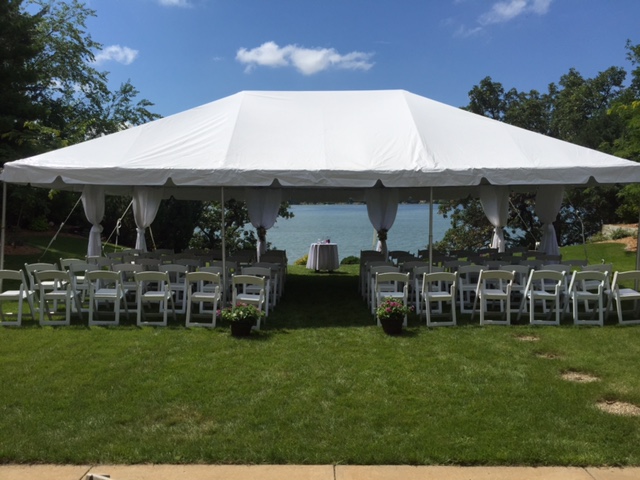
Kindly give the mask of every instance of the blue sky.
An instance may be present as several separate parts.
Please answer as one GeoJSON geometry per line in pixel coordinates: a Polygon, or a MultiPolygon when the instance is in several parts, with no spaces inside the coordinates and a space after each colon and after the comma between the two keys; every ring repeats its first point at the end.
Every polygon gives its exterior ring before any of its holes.
{"type": "Polygon", "coordinates": [[[88,21],[88,31],[105,49],[96,59],[99,68],[110,72],[112,88],[129,79],[144,97],[156,104],[151,110],[166,116],[245,90],[345,90],[404,89],[457,107],[468,104],[468,91],[487,75],[509,88],[544,91],[572,67],[588,78],[613,65],[630,69],[625,48],[627,38],[634,44],[640,43],[640,0],[242,0],[84,0],[98,15],[88,21]]]}

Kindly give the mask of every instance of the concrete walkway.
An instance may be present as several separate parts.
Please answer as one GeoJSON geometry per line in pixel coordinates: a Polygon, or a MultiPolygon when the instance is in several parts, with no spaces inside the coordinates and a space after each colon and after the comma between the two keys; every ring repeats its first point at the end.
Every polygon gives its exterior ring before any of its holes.
{"type": "Polygon", "coordinates": [[[640,479],[640,467],[625,468],[577,467],[466,467],[442,466],[373,466],[321,465],[316,466],[298,465],[259,465],[253,466],[231,465],[137,465],[127,466],[119,465],[77,466],[41,465],[30,466],[16,465],[0,465],[0,480],[97,480],[99,475],[109,476],[113,480],[177,480],[181,479],[196,480],[515,480],[621,480],[640,479]]]}

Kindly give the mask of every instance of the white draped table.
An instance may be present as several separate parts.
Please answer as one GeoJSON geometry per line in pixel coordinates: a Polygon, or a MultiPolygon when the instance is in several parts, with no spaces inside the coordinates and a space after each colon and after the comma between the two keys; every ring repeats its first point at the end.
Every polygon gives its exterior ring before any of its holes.
{"type": "Polygon", "coordinates": [[[339,264],[338,247],[336,243],[312,243],[310,247],[306,267],[308,269],[312,269],[317,271],[322,270],[326,270],[331,271],[339,269],[339,264]]]}

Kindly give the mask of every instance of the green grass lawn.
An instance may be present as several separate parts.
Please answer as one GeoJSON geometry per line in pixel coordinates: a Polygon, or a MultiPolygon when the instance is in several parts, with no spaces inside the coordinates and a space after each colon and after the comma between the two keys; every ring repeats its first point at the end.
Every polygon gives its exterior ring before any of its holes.
{"type": "MultiPolygon", "coordinates": [[[[86,327],[86,320],[69,327],[40,327],[29,321],[21,328],[0,328],[0,462],[107,463],[229,463],[545,465],[640,465],[640,418],[603,413],[594,405],[601,400],[620,400],[640,405],[640,379],[637,369],[640,346],[640,327],[617,327],[612,316],[604,328],[574,327],[568,321],[559,327],[530,327],[526,325],[480,327],[463,316],[460,326],[427,330],[422,319],[412,316],[408,330],[398,338],[384,335],[357,292],[357,267],[350,266],[332,274],[310,272],[301,267],[291,267],[284,298],[270,316],[265,329],[244,340],[231,337],[225,324],[215,329],[186,329],[176,323],[167,328],[136,328],[131,320],[120,327],[86,327]],[[589,384],[564,381],[560,375],[570,371],[587,373],[600,379],[589,384]]],[[[589,254],[614,262],[619,269],[633,268],[635,257],[624,253],[619,245],[606,244],[589,254]]],[[[10,257],[8,265],[25,261],[10,257]]]]}

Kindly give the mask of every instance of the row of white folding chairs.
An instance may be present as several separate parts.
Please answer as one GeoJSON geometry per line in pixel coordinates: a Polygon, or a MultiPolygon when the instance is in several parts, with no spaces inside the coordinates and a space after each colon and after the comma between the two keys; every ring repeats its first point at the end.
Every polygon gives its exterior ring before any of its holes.
{"type": "MultiPolygon", "coordinates": [[[[640,271],[614,272],[613,282],[609,285],[609,272],[594,270],[573,271],[570,275],[569,285],[565,286],[567,276],[565,271],[533,269],[529,272],[525,286],[519,296],[518,319],[523,312],[528,312],[530,323],[541,325],[558,325],[563,314],[570,309],[575,325],[603,325],[604,318],[615,304],[619,324],[640,324],[640,271]],[[633,302],[632,317],[624,319],[623,302],[633,302]],[[548,309],[547,302],[551,302],[552,306],[548,309]],[[633,288],[629,286],[633,281],[633,288]],[[591,314],[591,318],[584,317],[591,314]]],[[[503,324],[510,324],[516,272],[505,270],[481,270],[474,292],[473,305],[471,309],[472,318],[479,306],[482,324],[492,323],[503,324]],[[487,301],[497,301],[504,319],[496,320],[486,320],[487,301]]],[[[420,295],[420,303],[425,305],[428,325],[430,310],[429,299],[439,302],[446,301],[452,304],[452,320],[455,325],[456,296],[455,290],[461,287],[461,277],[457,273],[443,272],[423,275],[423,285],[420,295]],[[438,288],[433,288],[434,282],[438,284],[438,288]]],[[[463,303],[462,297],[458,297],[459,304],[463,303]]]]}
{"type": "MultiPolygon", "coordinates": [[[[156,271],[128,270],[133,277],[125,281],[125,272],[120,270],[105,270],[89,264],[74,264],[72,268],[77,266],[76,276],[71,271],[48,269],[41,264],[39,269],[30,264],[25,270],[31,278],[30,285],[23,275],[18,297],[28,301],[32,312],[38,312],[40,323],[44,325],[69,325],[72,312],[78,313],[89,312],[89,325],[118,325],[121,307],[129,314],[128,294],[133,292],[138,325],[166,325],[168,312],[176,313],[176,298],[180,299],[182,308],[181,312],[186,314],[186,326],[198,326],[200,322],[192,321],[193,316],[210,314],[211,322],[215,327],[215,317],[222,287],[221,277],[218,273],[208,272],[187,272],[184,266],[168,266],[167,271],[156,271]],[[102,321],[94,318],[100,303],[112,302],[114,319],[102,321]],[[144,306],[152,303],[158,304],[158,311],[162,317],[161,321],[146,321],[144,306]],[[58,312],[59,303],[64,304],[66,317],[62,320],[52,319],[52,312],[58,312]],[[184,282],[175,283],[171,277],[172,273],[184,274],[184,282]],[[192,305],[195,301],[200,307],[198,312],[192,312],[192,305]],[[209,310],[203,310],[205,302],[213,305],[209,310]]],[[[16,322],[21,322],[22,304],[19,304],[19,318],[16,322]]],[[[14,281],[19,279],[12,273],[14,281]]],[[[130,267],[130,263],[122,266],[130,267]]]]}

